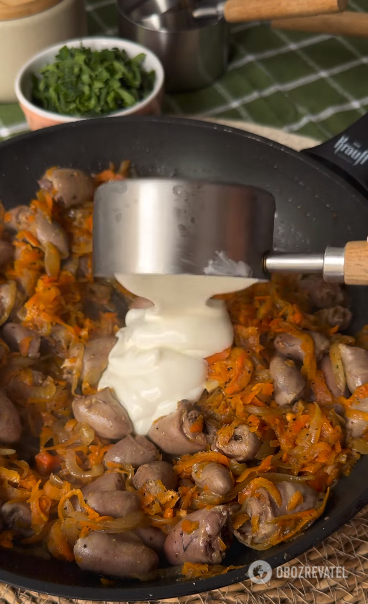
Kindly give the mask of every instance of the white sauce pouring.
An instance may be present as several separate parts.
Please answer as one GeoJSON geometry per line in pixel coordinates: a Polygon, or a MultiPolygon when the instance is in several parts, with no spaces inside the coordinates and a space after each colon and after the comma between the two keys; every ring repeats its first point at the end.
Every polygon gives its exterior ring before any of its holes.
{"type": "Polygon", "coordinates": [[[136,295],[144,297],[154,302],[154,307],[143,309],[131,309],[126,316],[126,326],[117,333],[118,341],[110,353],[108,366],[99,383],[99,389],[109,387],[113,389],[119,401],[129,414],[136,433],[146,435],[154,420],[176,410],[178,401],[185,399],[196,402],[202,394],[207,377],[207,364],[204,358],[228,348],[233,343],[233,329],[224,302],[217,300],[209,300],[213,295],[241,290],[255,283],[257,279],[237,277],[179,275],[115,275],[116,279],[127,289],[136,295]]]}

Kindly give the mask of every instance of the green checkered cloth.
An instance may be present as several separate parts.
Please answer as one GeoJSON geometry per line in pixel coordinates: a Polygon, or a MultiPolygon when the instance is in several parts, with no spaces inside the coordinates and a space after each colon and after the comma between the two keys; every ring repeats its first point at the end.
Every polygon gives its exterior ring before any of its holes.
{"type": "MultiPolygon", "coordinates": [[[[232,26],[231,60],[226,74],[212,86],[193,92],[165,95],[163,112],[172,115],[182,115],[240,120],[281,129],[290,133],[296,133],[323,140],[341,131],[365,113],[368,107],[368,38],[348,38],[272,30],[265,24],[249,23],[232,26]]],[[[117,35],[117,15],[115,0],[85,0],[90,34],[117,35]]],[[[0,140],[16,135],[27,130],[23,114],[17,104],[0,105],[0,140]]],[[[368,11],[368,0],[349,0],[349,10],[368,11]]]]}

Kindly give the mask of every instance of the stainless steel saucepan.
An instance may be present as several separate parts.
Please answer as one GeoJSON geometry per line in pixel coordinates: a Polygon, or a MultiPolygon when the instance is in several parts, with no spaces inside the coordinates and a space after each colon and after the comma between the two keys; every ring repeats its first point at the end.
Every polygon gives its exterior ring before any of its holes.
{"type": "Polygon", "coordinates": [[[121,36],[136,41],[152,50],[160,58],[165,70],[166,91],[182,91],[198,89],[211,84],[223,74],[227,66],[229,46],[229,23],[270,20],[336,13],[346,9],[347,0],[231,0],[219,2],[208,0],[117,0],[119,19],[119,31],[121,36]]]}

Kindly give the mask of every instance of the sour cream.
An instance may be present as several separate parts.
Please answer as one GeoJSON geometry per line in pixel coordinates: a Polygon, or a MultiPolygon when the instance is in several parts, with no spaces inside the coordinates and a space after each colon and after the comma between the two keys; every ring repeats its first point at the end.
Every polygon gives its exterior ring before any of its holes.
{"type": "Polygon", "coordinates": [[[238,277],[179,275],[115,275],[116,279],[128,290],[153,302],[155,306],[144,309],[131,309],[126,316],[126,326],[117,333],[118,341],[110,353],[108,366],[99,382],[99,389],[109,387],[113,389],[120,403],[128,412],[136,433],[146,435],[154,420],[176,410],[177,402],[184,399],[194,402],[199,399],[205,387],[208,369],[205,358],[231,346],[233,341],[233,329],[224,301],[208,299],[216,294],[237,291],[250,286],[258,280],[238,277]]]}

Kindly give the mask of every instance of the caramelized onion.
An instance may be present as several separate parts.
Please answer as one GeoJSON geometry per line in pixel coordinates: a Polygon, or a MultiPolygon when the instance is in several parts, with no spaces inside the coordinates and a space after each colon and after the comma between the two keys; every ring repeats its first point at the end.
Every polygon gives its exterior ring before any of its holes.
{"type": "Polygon", "coordinates": [[[70,546],[73,547],[75,543],[78,539],[80,534],[81,529],[76,520],[68,517],[61,522],[61,530],[63,534],[66,538],[70,546]]]}
{"type": "Polygon", "coordinates": [[[45,256],[44,260],[45,266],[45,271],[49,277],[57,277],[60,271],[60,252],[51,242],[47,242],[44,247],[44,252],[45,256]]]}
{"type": "Polygon", "coordinates": [[[351,445],[354,450],[361,454],[368,454],[368,443],[365,439],[361,438],[356,438],[351,441],[351,445]]]}
{"type": "Polygon", "coordinates": [[[322,424],[322,415],[321,410],[318,404],[314,402],[314,412],[313,417],[310,424],[309,432],[310,436],[310,440],[313,444],[318,442],[320,436],[322,424]]]}
{"type": "Polygon", "coordinates": [[[4,456],[11,455],[15,454],[17,452],[13,449],[8,448],[0,448],[0,456],[4,456]]]}
{"type": "Polygon", "coordinates": [[[267,416],[272,415],[277,416],[281,416],[284,414],[283,413],[282,409],[278,408],[272,408],[261,406],[250,405],[246,405],[246,411],[251,414],[262,416],[267,416]]]}
{"type": "Polygon", "coordinates": [[[81,343],[77,343],[70,352],[69,358],[65,360],[62,366],[64,373],[65,378],[71,383],[71,391],[73,395],[75,395],[78,384],[79,379],[81,375],[83,362],[84,352],[84,345],[81,343]]]}
{"type": "Polygon", "coordinates": [[[16,283],[12,281],[8,281],[0,286],[0,298],[1,310],[0,325],[2,325],[7,321],[14,306],[16,299],[17,290],[16,283]]]}
{"type": "Polygon", "coordinates": [[[147,526],[151,523],[149,517],[140,510],[137,511],[133,512],[122,518],[99,520],[98,522],[90,519],[84,513],[75,511],[70,513],[70,517],[80,523],[86,523],[91,530],[107,532],[108,533],[120,533],[132,530],[135,528],[147,526]]]}
{"type": "Polygon", "coordinates": [[[81,423],[79,424],[78,425],[78,429],[80,436],[80,440],[83,445],[88,445],[92,443],[95,437],[95,432],[94,430],[89,424],[85,423],[81,423]]]}
{"type": "Polygon", "coordinates": [[[331,344],[329,355],[331,363],[331,366],[336,384],[341,393],[343,394],[345,390],[346,386],[346,379],[339,347],[339,340],[331,344]]]}
{"type": "Polygon", "coordinates": [[[71,450],[67,450],[64,456],[65,466],[71,476],[83,479],[88,478],[92,478],[100,475],[104,473],[104,468],[102,464],[97,464],[93,466],[90,470],[84,470],[78,465],[77,460],[77,456],[75,452],[71,450]]]}
{"type": "Polygon", "coordinates": [[[63,486],[64,481],[59,477],[56,475],[52,473],[51,472],[49,479],[50,484],[55,487],[58,488],[62,488],[63,486]]]}

